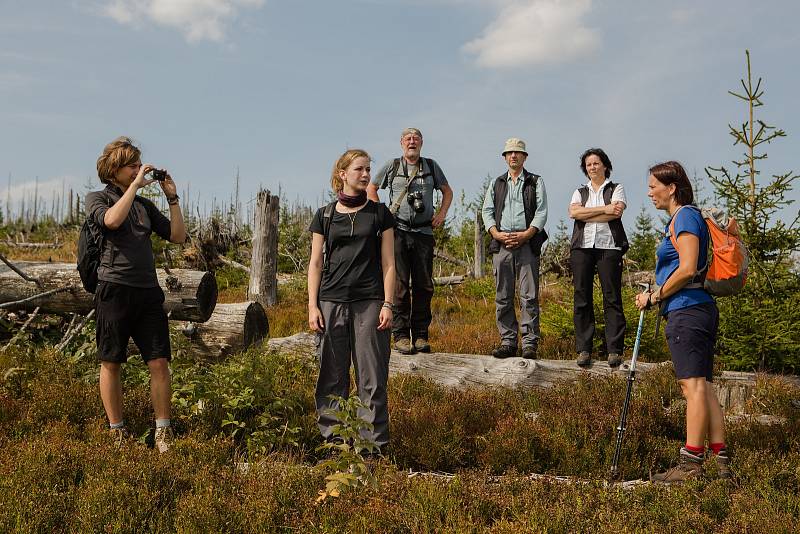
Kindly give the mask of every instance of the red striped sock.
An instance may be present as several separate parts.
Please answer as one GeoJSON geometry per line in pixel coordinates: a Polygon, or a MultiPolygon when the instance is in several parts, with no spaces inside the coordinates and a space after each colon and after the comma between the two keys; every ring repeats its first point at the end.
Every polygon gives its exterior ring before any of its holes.
{"type": "Polygon", "coordinates": [[[705,451],[705,447],[701,445],[700,447],[690,445],[687,443],[684,448],[689,452],[693,454],[698,456],[702,456],[703,455],[705,451]]]}
{"type": "Polygon", "coordinates": [[[714,454],[719,454],[721,450],[725,448],[725,443],[723,442],[719,442],[721,443],[711,443],[710,442],[709,447],[714,454]]]}

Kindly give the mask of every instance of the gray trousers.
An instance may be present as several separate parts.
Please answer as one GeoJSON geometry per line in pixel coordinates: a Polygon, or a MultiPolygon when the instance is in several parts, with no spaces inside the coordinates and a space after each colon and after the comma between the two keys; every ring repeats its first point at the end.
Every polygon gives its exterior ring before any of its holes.
{"type": "Polygon", "coordinates": [[[518,327],[521,332],[523,347],[536,346],[541,336],[539,319],[540,311],[538,298],[539,288],[539,268],[540,258],[534,255],[529,245],[525,244],[516,249],[510,250],[503,247],[493,256],[493,269],[496,285],[496,320],[502,344],[517,347],[518,327]],[[518,323],[514,307],[516,284],[519,283],[519,292],[521,311],[520,323],[518,323]]]}
{"type": "Polygon", "coordinates": [[[329,409],[339,409],[339,403],[330,399],[328,395],[336,395],[348,399],[350,388],[350,362],[353,362],[358,397],[368,407],[359,411],[358,416],[374,426],[373,432],[362,430],[362,437],[383,448],[389,441],[389,420],[387,398],[387,388],[390,352],[390,329],[381,331],[377,329],[382,300],[366,300],[348,303],[320,301],[320,307],[326,330],[317,336],[317,343],[320,370],[315,396],[319,430],[325,439],[332,439],[332,427],[340,422],[336,417],[328,413],[329,409]]]}

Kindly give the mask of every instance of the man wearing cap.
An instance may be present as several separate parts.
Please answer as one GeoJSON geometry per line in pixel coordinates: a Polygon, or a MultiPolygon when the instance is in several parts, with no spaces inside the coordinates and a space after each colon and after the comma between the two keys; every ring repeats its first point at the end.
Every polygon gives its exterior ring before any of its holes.
{"type": "Polygon", "coordinates": [[[502,154],[508,166],[508,171],[494,179],[487,189],[482,210],[483,222],[492,238],[489,251],[493,253],[493,268],[496,284],[496,320],[502,343],[492,353],[495,358],[506,358],[516,356],[518,344],[518,326],[521,330],[522,344],[522,357],[530,359],[536,359],[540,334],[538,294],[539,290],[539,263],[542,244],[548,238],[544,228],[547,218],[547,199],[544,183],[540,176],[529,172],[523,165],[528,155],[524,141],[517,138],[509,138],[506,143],[502,154]],[[516,318],[514,307],[515,288],[519,282],[521,312],[520,325],[516,318]]]}
{"type": "Polygon", "coordinates": [[[394,348],[402,353],[430,352],[429,331],[431,320],[431,310],[430,305],[434,289],[432,276],[434,247],[433,228],[443,225],[449,207],[452,201],[453,193],[442,170],[434,160],[420,156],[423,141],[421,131],[415,128],[405,128],[401,134],[400,142],[403,153],[402,157],[389,160],[374,176],[367,190],[368,197],[378,203],[378,189],[389,188],[389,208],[396,220],[394,248],[395,252],[396,276],[393,326],[394,348]],[[442,192],[441,207],[434,213],[434,188],[442,192]]]}

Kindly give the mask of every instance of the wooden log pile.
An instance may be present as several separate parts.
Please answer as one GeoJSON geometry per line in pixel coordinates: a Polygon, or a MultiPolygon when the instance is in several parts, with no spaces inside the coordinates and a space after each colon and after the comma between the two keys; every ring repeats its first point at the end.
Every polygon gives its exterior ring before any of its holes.
{"type": "Polygon", "coordinates": [[[190,323],[184,327],[183,332],[192,341],[192,349],[196,355],[209,359],[220,359],[253,346],[268,337],[269,327],[267,316],[262,305],[257,302],[249,301],[240,303],[224,304],[218,304],[208,321],[198,324],[190,323]]]}
{"type": "MultiPolygon", "coordinates": [[[[28,276],[38,281],[40,285],[23,279],[6,265],[0,265],[0,303],[24,301],[10,308],[31,311],[38,307],[42,314],[58,314],[71,313],[86,314],[94,308],[93,295],[84,290],[74,263],[25,262],[18,261],[13,263],[28,276]],[[30,298],[48,292],[49,294],[40,298],[30,298]]],[[[158,281],[165,294],[164,308],[173,320],[203,322],[209,319],[216,305],[217,295],[217,285],[214,273],[180,269],[172,269],[169,273],[159,268],[157,272],[158,281]]]]}

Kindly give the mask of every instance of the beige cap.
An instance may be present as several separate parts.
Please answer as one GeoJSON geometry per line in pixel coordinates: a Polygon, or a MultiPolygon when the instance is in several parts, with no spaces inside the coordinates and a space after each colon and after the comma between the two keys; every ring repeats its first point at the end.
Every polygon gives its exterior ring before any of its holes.
{"type": "Polygon", "coordinates": [[[521,152],[527,155],[526,146],[525,142],[518,138],[509,138],[506,142],[502,153],[503,157],[507,152],[521,152]]]}
{"type": "Polygon", "coordinates": [[[417,135],[421,138],[423,137],[421,131],[418,129],[413,127],[409,127],[404,129],[401,133],[401,139],[403,139],[406,135],[411,134],[417,135]]]}

